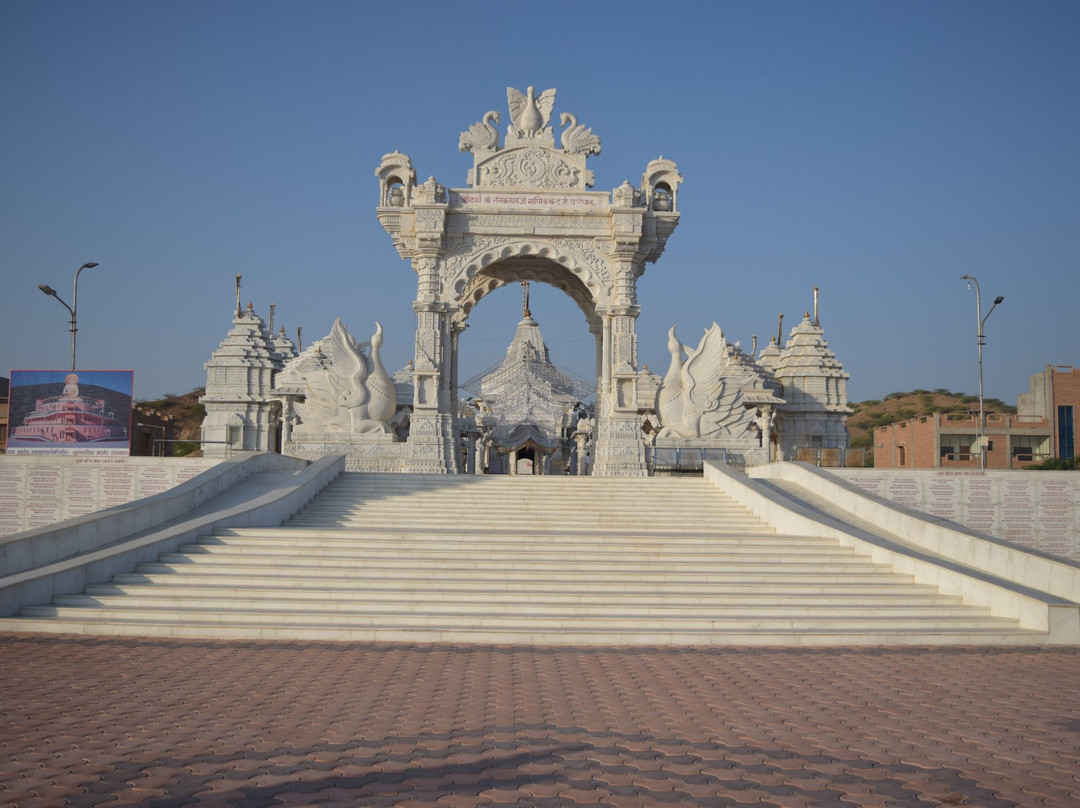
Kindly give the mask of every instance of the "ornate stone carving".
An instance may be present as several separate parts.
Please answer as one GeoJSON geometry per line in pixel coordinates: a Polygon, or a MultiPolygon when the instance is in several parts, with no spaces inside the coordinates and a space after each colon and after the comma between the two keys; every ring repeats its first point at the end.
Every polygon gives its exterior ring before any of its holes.
{"type": "MultiPolygon", "coordinates": [[[[601,251],[596,242],[584,242],[580,240],[558,238],[550,240],[568,255],[572,255],[591,268],[592,272],[607,286],[613,282],[613,273],[610,265],[601,251]]],[[[598,303],[603,301],[598,299],[598,303]]]]}
{"type": "Polygon", "coordinates": [[[383,367],[379,354],[383,338],[382,326],[376,322],[376,331],[369,342],[359,344],[337,319],[328,338],[330,365],[314,366],[301,381],[306,384],[305,401],[294,406],[302,422],[296,426],[294,433],[298,438],[307,435],[327,435],[390,434],[389,423],[396,411],[396,393],[392,379],[383,367]]]}
{"type": "Polygon", "coordinates": [[[449,230],[454,233],[474,233],[489,227],[525,229],[530,228],[564,229],[580,231],[590,231],[598,235],[610,233],[610,223],[607,216],[571,214],[490,213],[471,214],[455,216],[451,221],[449,230]]]}
{"type": "Polygon", "coordinates": [[[499,133],[494,124],[498,124],[500,120],[499,113],[493,110],[486,113],[481,122],[474,123],[467,131],[461,133],[459,144],[459,151],[477,153],[497,150],[499,145],[499,133]]]}
{"type": "Polygon", "coordinates": [[[491,187],[509,187],[574,188],[581,187],[583,166],[576,165],[561,154],[538,147],[529,147],[521,149],[502,150],[486,161],[478,162],[475,173],[478,186],[491,187]]]}
{"type": "Polygon", "coordinates": [[[445,187],[438,183],[432,176],[424,183],[416,187],[415,192],[415,202],[423,204],[444,204],[447,200],[445,187]]]}
{"type": "Polygon", "coordinates": [[[658,412],[663,425],[659,438],[671,437],[694,438],[741,434],[750,426],[753,413],[743,406],[743,391],[738,384],[729,384],[724,371],[738,360],[718,325],[714,323],[705,333],[696,350],[684,345],[676,338],[674,325],[669,331],[668,342],[671,362],[658,393],[658,412]],[[688,357],[683,361],[684,351],[688,357]]]}
{"type": "Polygon", "coordinates": [[[576,116],[570,113],[562,113],[560,117],[561,124],[565,127],[561,136],[561,145],[565,152],[572,154],[594,154],[599,155],[601,151],[601,142],[599,137],[593,133],[591,129],[579,124],[576,116]]]}
{"type": "Polygon", "coordinates": [[[632,187],[626,179],[625,182],[613,191],[613,206],[626,208],[641,207],[645,206],[641,191],[632,187]]]}
{"type": "Polygon", "coordinates": [[[507,87],[507,97],[511,120],[507,136],[507,145],[518,140],[529,140],[545,142],[550,146],[553,142],[551,130],[548,124],[555,100],[556,89],[545,90],[537,98],[534,86],[529,86],[525,95],[515,88],[507,87]]]}

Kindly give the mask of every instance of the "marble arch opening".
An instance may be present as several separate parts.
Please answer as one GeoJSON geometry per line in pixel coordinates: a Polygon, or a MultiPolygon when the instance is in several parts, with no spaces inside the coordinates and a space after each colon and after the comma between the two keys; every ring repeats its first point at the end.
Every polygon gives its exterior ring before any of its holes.
{"type": "Polygon", "coordinates": [[[456,403],[458,341],[471,311],[485,296],[507,284],[521,280],[538,281],[562,290],[579,305],[597,344],[597,388],[594,474],[606,476],[644,476],[647,472],[643,440],[638,422],[636,319],[640,311],[635,284],[648,263],[656,262],[678,223],[678,189],[682,178],[673,162],[661,158],[648,163],[637,188],[626,182],[609,192],[592,191],[593,174],[586,166],[588,156],[600,153],[600,139],[568,112],[561,115],[560,146],[550,123],[556,90],[523,93],[508,87],[509,124],[503,136],[495,127],[500,115],[494,109],[460,135],[459,148],[472,153],[474,163],[463,189],[446,188],[432,177],[419,184],[409,156],[396,152],[385,155],[375,174],[381,186],[377,218],[417,274],[414,398],[406,464],[408,472],[459,473],[456,403]]]}

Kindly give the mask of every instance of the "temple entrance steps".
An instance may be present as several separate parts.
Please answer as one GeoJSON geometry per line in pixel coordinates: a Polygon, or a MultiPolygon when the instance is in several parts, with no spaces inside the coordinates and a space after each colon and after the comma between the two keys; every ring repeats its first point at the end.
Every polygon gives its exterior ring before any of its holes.
{"type": "Polygon", "coordinates": [[[827,538],[780,534],[701,478],[610,478],[387,475],[343,473],[281,528],[224,529],[78,595],[58,596],[51,605],[23,608],[22,630],[124,635],[456,643],[773,645],[876,644],[1010,644],[1039,642],[1041,634],[925,586],[827,538]]]}

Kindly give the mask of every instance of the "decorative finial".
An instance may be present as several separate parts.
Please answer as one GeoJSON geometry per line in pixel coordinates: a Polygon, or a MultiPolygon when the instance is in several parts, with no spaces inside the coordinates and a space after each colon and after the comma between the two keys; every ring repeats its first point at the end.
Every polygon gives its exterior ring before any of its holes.
{"type": "Polygon", "coordinates": [[[782,325],[784,317],[784,313],[780,313],[778,317],[778,330],[776,340],[776,345],[782,345],[783,341],[782,329],[782,325]]]}
{"type": "Polygon", "coordinates": [[[240,318],[242,315],[242,311],[240,299],[240,292],[242,276],[240,273],[235,276],[236,311],[235,316],[240,318]]]}
{"type": "Polygon", "coordinates": [[[273,327],[276,304],[272,302],[269,305],[269,315],[268,324],[267,328],[269,333],[273,334],[273,327]]]}
{"type": "Polygon", "coordinates": [[[528,281],[522,281],[520,282],[523,292],[523,319],[531,317],[531,312],[529,306],[529,285],[528,281]]]}

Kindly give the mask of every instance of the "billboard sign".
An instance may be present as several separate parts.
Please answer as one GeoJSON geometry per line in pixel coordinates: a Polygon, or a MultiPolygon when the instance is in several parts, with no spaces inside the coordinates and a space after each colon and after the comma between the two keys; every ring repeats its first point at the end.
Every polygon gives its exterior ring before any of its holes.
{"type": "Polygon", "coordinates": [[[9,429],[7,450],[8,454],[123,456],[130,454],[130,429],[133,395],[133,370],[12,370],[9,397],[9,429]]]}

